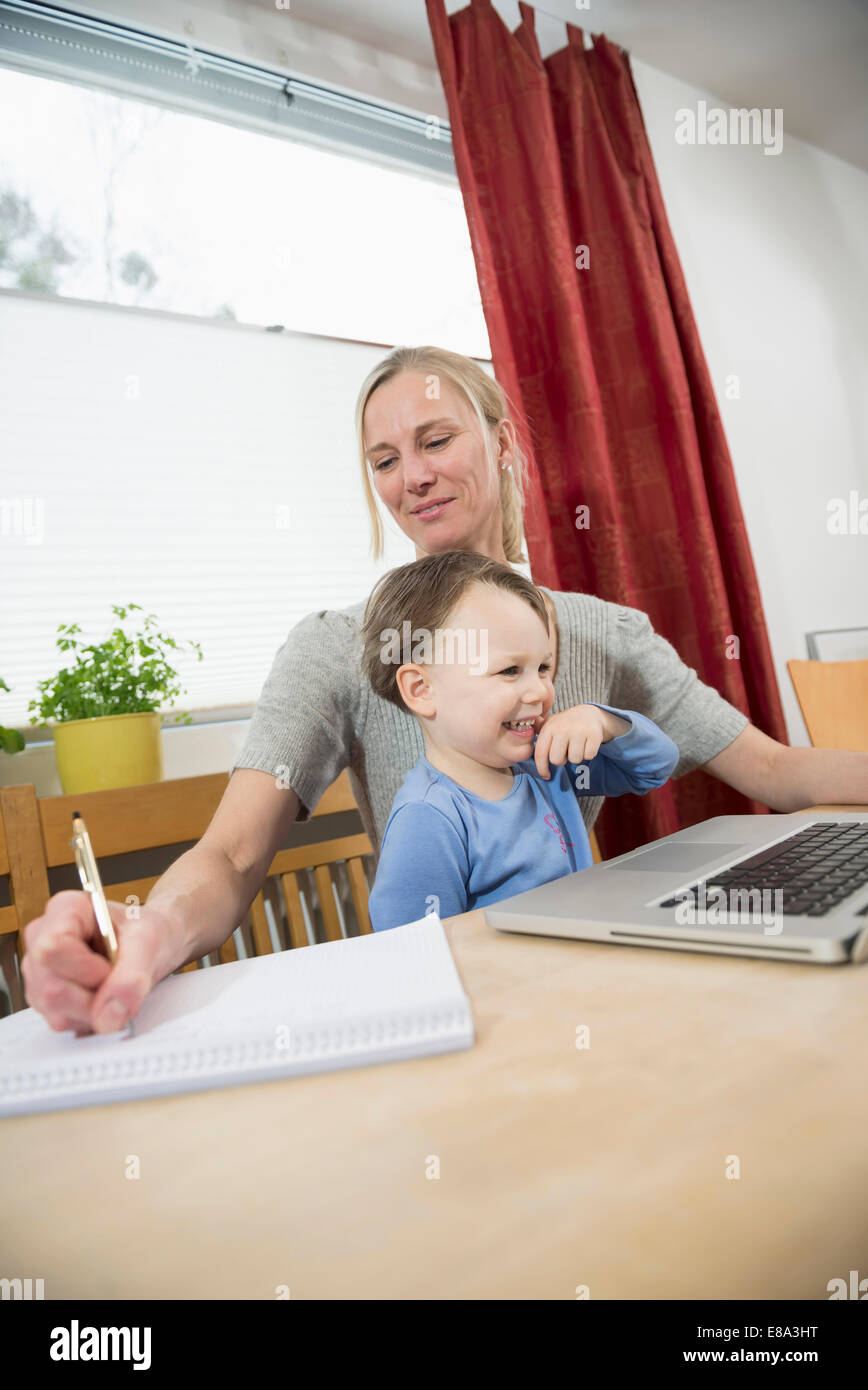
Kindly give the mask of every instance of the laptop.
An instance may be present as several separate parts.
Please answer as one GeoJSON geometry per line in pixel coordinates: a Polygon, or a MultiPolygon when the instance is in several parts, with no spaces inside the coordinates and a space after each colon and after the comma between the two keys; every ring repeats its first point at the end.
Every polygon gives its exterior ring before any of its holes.
{"type": "Polygon", "coordinates": [[[486,923],[501,931],[622,944],[828,964],[868,961],[868,812],[715,817],[624,854],[485,907],[486,923]]]}

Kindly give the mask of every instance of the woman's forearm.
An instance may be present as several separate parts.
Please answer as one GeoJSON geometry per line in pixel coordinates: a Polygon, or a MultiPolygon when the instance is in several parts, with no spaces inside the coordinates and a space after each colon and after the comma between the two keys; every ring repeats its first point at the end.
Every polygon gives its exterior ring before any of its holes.
{"type": "Polygon", "coordinates": [[[777,742],[752,725],[747,725],[730,745],[703,766],[705,770],[750,798],[779,812],[791,812],[822,804],[868,805],[868,752],[787,746],[777,742]]]}
{"type": "Polygon", "coordinates": [[[145,905],[161,914],[168,922],[164,954],[159,961],[159,978],[219,948],[241,922],[261,886],[256,872],[243,876],[223,851],[200,843],[194,846],[172,863],[152,888],[145,905]]]}
{"type": "Polygon", "coordinates": [[[780,811],[797,811],[814,805],[831,804],[868,805],[868,752],[802,747],[789,747],[781,745],[774,761],[772,792],[775,800],[765,802],[780,811]]]}

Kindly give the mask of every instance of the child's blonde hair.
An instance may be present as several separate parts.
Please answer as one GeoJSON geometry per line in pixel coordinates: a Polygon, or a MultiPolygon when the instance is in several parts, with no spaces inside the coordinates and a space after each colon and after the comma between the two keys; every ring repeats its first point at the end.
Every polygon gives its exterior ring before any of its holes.
{"type": "Polygon", "coordinates": [[[521,574],[504,564],[472,551],[451,550],[430,555],[390,571],[377,582],[367,602],[362,627],[362,672],[376,693],[401,709],[405,708],[396,680],[399,662],[382,658],[387,634],[404,631],[403,624],[408,621],[410,634],[431,633],[447,628],[450,615],[467,589],[474,583],[489,584],[522,598],[539,616],[547,632],[550,628],[545,599],[540,590],[521,574]]]}

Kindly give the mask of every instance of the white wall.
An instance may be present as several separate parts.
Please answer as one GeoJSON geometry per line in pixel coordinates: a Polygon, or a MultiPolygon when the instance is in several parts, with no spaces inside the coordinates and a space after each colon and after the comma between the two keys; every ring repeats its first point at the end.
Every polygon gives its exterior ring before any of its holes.
{"type": "Polygon", "coordinates": [[[863,500],[868,493],[868,174],[785,134],[780,155],[765,155],[759,146],[680,146],[674,140],[675,112],[715,98],[633,60],[634,75],[658,175],[726,431],[756,568],[791,741],[808,742],[785,662],[807,656],[804,634],[810,630],[868,625],[868,535],[829,535],[828,500],[856,491],[863,500]],[[727,377],[739,377],[740,399],[727,399],[727,377]]]}
{"type": "MultiPolygon", "coordinates": [[[[868,174],[785,134],[782,153],[769,157],[757,146],[679,146],[674,139],[676,110],[717,99],[647,66],[635,52],[631,60],[660,182],[726,428],[758,575],[791,741],[808,742],[786,669],[786,659],[806,656],[804,632],[820,628],[868,625],[868,536],[827,534],[827,504],[831,498],[868,497],[868,375],[866,371],[868,256],[868,174]],[[726,380],[739,377],[740,399],[727,399],[726,380]]],[[[447,115],[436,71],[296,21],[294,16],[224,0],[219,13],[165,0],[115,0],[97,11],[184,36],[185,20],[193,27],[192,43],[218,45],[433,114],[447,115]]],[[[516,6],[497,0],[504,18],[514,27],[516,6]]]]}

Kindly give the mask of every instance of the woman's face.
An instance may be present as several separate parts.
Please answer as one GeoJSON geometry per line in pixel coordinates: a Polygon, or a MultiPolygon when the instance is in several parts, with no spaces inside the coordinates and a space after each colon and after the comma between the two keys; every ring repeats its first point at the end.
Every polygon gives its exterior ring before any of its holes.
{"type": "Polygon", "coordinates": [[[364,416],[365,451],[372,471],[374,489],[403,532],[415,543],[417,558],[451,549],[473,550],[504,562],[498,470],[512,461],[515,435],[511,421],[501,421],[496,440],[497,468],[493,468],[486,455],[480,424],[464,394],[445,378],[406,370],[376,389],[369,399],[364,416]]]}

